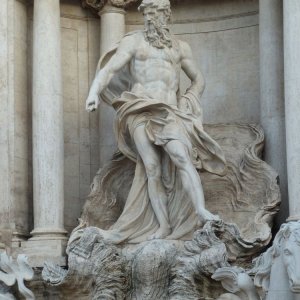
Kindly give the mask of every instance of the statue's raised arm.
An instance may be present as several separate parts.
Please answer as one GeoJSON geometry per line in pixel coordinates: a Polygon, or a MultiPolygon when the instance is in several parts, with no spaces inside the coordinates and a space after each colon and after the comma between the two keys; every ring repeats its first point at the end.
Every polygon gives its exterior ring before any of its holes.
{"type": "Polygon", "coordinates": [[[92,111],[96,110],[99,104],[99,96],[103,90],[107,87],[110,81],[115,74],[130,61],[134,54],[135,49],[134,46],[136,42],[137,37],[134,35],[130,35],[124,37],[121,41],[115,53],[108,62],[105,67],[97,71],[96,75],[91,86],[86,102],[86,111],[92,111]]]}

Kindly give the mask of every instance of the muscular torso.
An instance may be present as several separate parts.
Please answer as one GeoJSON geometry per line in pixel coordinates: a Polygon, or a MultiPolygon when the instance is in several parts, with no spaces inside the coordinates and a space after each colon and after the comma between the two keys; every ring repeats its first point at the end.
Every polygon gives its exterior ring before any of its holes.
{"type": "Polygon", "coordinates": [[[170,105],[177,105],[177,95],[176,95],[179,85],[180,68],[181,70],[180,61],[181,57],[179,47],[174,43],[173,48],[167,48],[159,49],[149,45],[149,43],[145,41],[144,36],[138,39],[137,49],[130,63],[131,71],[134,81],[132,92],[150,97],[170,105]]]}

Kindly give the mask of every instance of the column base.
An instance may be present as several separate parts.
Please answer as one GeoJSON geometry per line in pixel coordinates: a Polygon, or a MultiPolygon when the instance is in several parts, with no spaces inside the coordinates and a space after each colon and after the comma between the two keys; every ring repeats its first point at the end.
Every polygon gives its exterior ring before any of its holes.
{"type": "Polygon", "coordinates": [[[288,222],[293,221],[299,221],[300,219],[300,215],[294,215],[296,216],[292,216],[288,217],[286,221],[288,222]]]}
{"type": "Polygon", "coordinates": [[[32,238],[30,238],[30,241],[49,240],[67,240],[66,234],[67,236],[67,231],[63,229],[52,229],[36,228],[31,232],[32,238]]]}
{"type": "Polygon", "coordinates": [[[27,231],[17,230],[12,232],[12,243],[17,242],[23,241],[27,240],[30,236],[30,235],[27,231]]]}
{"type": "Polygon", "coordinates": [[[67,238],[61,239],[44,239],[37,240],[39,239],[29,239],[31,240],[21,242],[18,248],[13,248],[14,255],[23,254],[27,255],[29,264],[33,267],[43,267],[45,262],[50,261],[61,266],[67,266],[67,259],[65,251],[67,244],[67,238]]]}

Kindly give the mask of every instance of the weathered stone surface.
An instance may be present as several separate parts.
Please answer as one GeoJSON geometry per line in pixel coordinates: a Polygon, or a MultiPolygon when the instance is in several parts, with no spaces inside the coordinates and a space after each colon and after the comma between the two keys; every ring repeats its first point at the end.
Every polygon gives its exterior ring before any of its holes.
{"type": "Polygon", "coordinates": [[[135,245],[129,244],[117,247],[104,240],[99,229],[94,227],[83,228],[83,234],[73,236],[68,248],[69,254],[69,269],[65,270],[55,265],[47,264],[43,272],[44,279],[53,286],[59,286],[67,299],[77,296],[98,299],[105,295],[106,299],[125,299],[129,300],[148,299],[195,300],[204,298],[223,300],[227,299],[254,300],[264,299],[269,300],[280,299],[284,296],[288,300],[299,292],[298,256],[299,252],[299,222],[284,224],[275,239],[272,247],[259,258],[254,261],[255,267],[246,271],[239,266],[245,264],[240,261],[233,262],[227,238],[231,235],[236,244],[241,244],[241,238],[235,235],[237,228],[233,232],[233,225],[227,224],[220,221],[209,221],[203,228],[195,233],[192,240],[186,242],[162,240],[154,240],[135,245]],[[231,293],[224,294],[222,287],[215,281],[221,281],[224,288],[231,293]],[[254,283],[249,274],[254,274],[254,283]],[[265,298],[266,291],[270,297],[265,298]],[[264,293],[259,290],[262,286],[264,293]]]}
{"type": "Polygon", "coordinates": [[[210,276],[220,267],[228,266],[228,259],[226,247],[224,242],[216,236],[214,225],[213,227],[214,222],[208,222],[203,228],[195,233],[193,239],[184,243],[184,250],[179,253],[175,260],[172,270],[171,278],[172,278],[169,289],[169,299],[176,300],[184,299],[191,300],[201,299],[203,297],[214,297],[219,289],[212,289],[213,282],[210,280],[210,276]]]}
{"type": "Polygon", "coordinates": [[[127,287],[126,265],[117,248],[104,240],[97,228],[91,227],[84,232],[81,238],[70,241],[69,246],[67,250],[68,254],[68,258],[69,272],[51,263],[47,263],[43,271],[43,277],[46,282],[56,286],[61,285],[66,296],[85,295],[91,295],[92,299],[124,299],[126,293],[127,287]],[[64,290],[64,286],[69,288],[64,290]]]}
{"type": "Polygon", "coordinates": [[[176,246],[176,242],[163,240],[154,240],[142,244],[128,257],[126,246],[123,250],[123,253],[126,257],[131,267],[131,286],[127,298],[136,300],[141,299],[147,300],[156,299],[169,299],[169,287],[172,274],[171,269],[178,251],[176,246]]]}
{"type": "Polygon", "coordinates": [[[168,299],[188,299],[195,300],[202,296],[211,294],[208,288],[200,289],[199,284],[207,285],[210,277],[219,267],[228,266],[225,244],[214,234],[215,226],[207,226],[196,233],[193,240],[185,243],[177,241],[159,240],[148,241],[140,244],[116,246],[104,240],[99,229],[92,227],[85,228],[80,236],[73,235],[73,240],[70,241],[68,249],[69,255],[69,269],[65,270],[52,264],[46,264],[43,273],[44,280],[55,286],[61,286],[60,288],[67,297],[81,297],[89,295],[93,299],[123,299],[133,300],[168,299]]]}
{"type": "Polygon", "coordinates": [[[27,257],[24,255],[19,255],[15,261],[12,257],[8,256],[6,252],[2,252],[0,255],[0,300],[11,300],[15,299],[14,294],[11,289],[17,281],[17,289],[19,294],[23,296],[27,300],[33,300],[35,299],[34,295],[31,290],[26,287],[24,283],[24,280],[28,281],[33,279],[34,273],[32,269],[29,265],[27,261],[27,257]]]}

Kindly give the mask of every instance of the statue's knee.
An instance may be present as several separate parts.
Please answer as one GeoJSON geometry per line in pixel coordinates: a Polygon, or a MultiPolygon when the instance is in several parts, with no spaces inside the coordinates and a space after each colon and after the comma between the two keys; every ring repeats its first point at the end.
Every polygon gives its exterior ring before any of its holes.
{"type": "Polygon", "coordinates": [[[160,176],[160,167],[158,162],[147,162],[149,163],[145,163],[145,167],[147,176],[149,178],[153,178],[153,179],[161,177],[160,176]]]}
{"type": "Polygon", "coordinates": [[[183,152],[185,151],[179,152],[180,151],[175,151],[173,154],[173,159],[176,165],[180,167],[184,167],[183,168],[188,165],[189,161],[189,157],[188,157],[187,153],[183,152]]]}
{"type": "Polygon", "coordinates": [[[179,167],[185,168],[189,163],[191,161],[188,153],[186,150],[184,145],[176,141],[174,142],[169,142],[168,144],[167,151],[171,158],[174,163],[179,167]]]}

